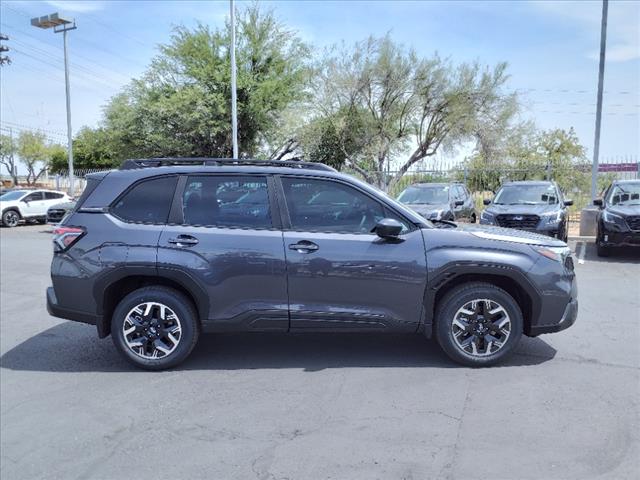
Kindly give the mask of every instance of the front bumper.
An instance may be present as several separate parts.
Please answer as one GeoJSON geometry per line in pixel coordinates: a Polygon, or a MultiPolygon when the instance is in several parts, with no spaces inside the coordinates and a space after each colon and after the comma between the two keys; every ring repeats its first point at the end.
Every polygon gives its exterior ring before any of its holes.
{"type": "Polygon", "coordinates": [[[572,299],[566,306],[563,315],[558,323],[549,325],[542,325],[532,326],[528,334],[530,336],[537,336],[541,334],[552,333],[558,332],[566,329],[573,325],[577,319],[578,309],[578,299],[572,299]]]}
{"type": "Polygon", "coordinates": [[[86,312],[82,312],[66,308],[60,306],[57,300],[54,289],[53,287],[48,287],[46,292],[47,304],[47,310],[49,314],[55,317],[93,325],[99,324],[100,317],[86,312]]]}
{"type": "Polygon", "coordinates": [[[640,247],[640,231],[630,231],[624,232],[608,230],[604,227],[601,236],[601,242],[603,246],[617,246],[636,247],[640,247]]]}

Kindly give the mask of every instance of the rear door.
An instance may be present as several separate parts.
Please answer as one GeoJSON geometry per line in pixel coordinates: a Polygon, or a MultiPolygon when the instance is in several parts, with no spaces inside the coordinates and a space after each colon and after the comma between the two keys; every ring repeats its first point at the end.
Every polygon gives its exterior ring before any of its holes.
{"type": "Polygon", "coordinates": [[[426,266],[424,245],[421,232],[366,192],[335,179],[282,176],[281,196],[285,218],[284,244],[287,263],[291,330],[360,330],[364,329],[410,331],[416,330],[421,317],[426,281],[426,266]],[[399,240],[383,240],[370,230],[384,217],[393,217],[404,223],[405,229],[399,240]]]}
{"type": "Polygon", "coordinates": [[[276,200],[272,197],[271,178],[263,175],[198,174],[182,177],[174,201],[169,223],[162,233],[159,241],[158,258],[159,273],[185,276],[195,282],[208,305],[206,316],[203,320],[208,331],[239,330],[287,330],[289,326],[285,260],[282,234],[276,200]]]}

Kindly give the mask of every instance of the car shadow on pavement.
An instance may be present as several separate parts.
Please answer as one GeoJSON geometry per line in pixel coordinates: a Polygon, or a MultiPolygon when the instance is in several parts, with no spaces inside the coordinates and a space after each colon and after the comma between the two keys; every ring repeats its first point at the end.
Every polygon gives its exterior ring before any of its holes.
{"type": "Polygon", "coordinates": [[[640,264],[640,248],[636,247],[615,247],[610,249],[610,253],[608,257],[598,257],[595,243],[591,242],[585,242],[585,249],[584,260],[587,261],[610,263],[640,264]]]}
{"type": "MultiPolygon", "coordinates": [[[[300,368],[310,372],[331,368],[354,367],[389,367],[462,368],[447,358],[435,341],[428,341],[421,335],[369,334],[277,334],[250,333],[244,334],[203,335],[191,356],[174,370],[221,370],[287,368],[300,368]]],[[[130,365],[120,356],[109,338],[101,340],[97,338],[94,328],[72,322],[65,322],[33,336],[5,353],[0,359],[0,368],[24,371],[80,372],[96,371],[101,372],[141,371],[130,365]]],[[[529,338],[525,337],[514,354],[503,363],[501,367],[537,365],[552,359],[556,353],[555,349],[539,338],[529,338]]]]}

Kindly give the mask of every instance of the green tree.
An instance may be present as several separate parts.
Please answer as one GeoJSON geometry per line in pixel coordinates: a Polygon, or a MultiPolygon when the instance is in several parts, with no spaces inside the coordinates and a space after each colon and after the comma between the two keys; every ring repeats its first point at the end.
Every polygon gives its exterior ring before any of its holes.
{"type": "MultiPolygon", "coordinates": [[[[228,157],[232,155],[230,93],[229,25],[215,30],[201,24],[194,29],[176,27],[169,43],[160,47],[160,52],[144,75],[133,82],[106,106],[103,126],[107,142],[98,142],[99,153],[86,153],[86,157],[114,163],[130,157],[188,156],[228,157]]],[[[269,134],[277,127],[280,116],[287,107],[303,97],[307,71],[308,49],[294,33],[284,27],[271,12],[262,12],[256,4],[237,15],[237,82],[239,143],[241,156],[267,155],[269,134]]]]}
{"type": "Polygon", "coordinates": [[[17,150],[17,146],[16,142],[12,136],[6,135],[0,135],[0,164],[4,165],[8,173],[11,177],[15,186],[18,182],[17,175],[16,160],[15,158],[17,150]]]}
{"type": "Polygon", "coordinates": [[[47,142],[47,138],[44,133],[36,131],[22,131],[18,137],[17,146],[17,152],[20,160],[27,169],[26,183],[33,186],[47,169],[51,160],[52,146],[47,142]]]}
{"type": "MultiPolygon", "coordinates": [[[[360,147],[351,152],[345,162],[369,181],[390,190],[413,165],[443,149],[452,149],[465,142],[498,136],[511,121],[517,110],[516,96],[503,90],[507,79],[505,63],[492,68],[484,67],[477,63],[456,65],[435,55],[430,58],[419,58],[415,52],[393,42],[390,37],[381,38],[372,38],[355,44],[353,48],[334,48],[327,53],[314,75],[314,111],[316,118],[332,119],[345,111],[365,112],[366,117],[356,143],[360,147]],[[392,175],[385,174],[387,170],[394,171],[392,175]]],[[[339,158],[345,153],[337,150],[334,155],[339,158]]]]}

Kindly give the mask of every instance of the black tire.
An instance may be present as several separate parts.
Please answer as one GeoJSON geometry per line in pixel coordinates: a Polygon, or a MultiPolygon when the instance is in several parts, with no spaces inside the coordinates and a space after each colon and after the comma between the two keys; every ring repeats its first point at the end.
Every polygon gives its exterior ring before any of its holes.
{"type": "Polygon", "coordinates": [[[520,341],[523,330],[523,316],[519,306],[512,296],[502,289],[492,284],[480,282],[472,282],[458,286],[446,294],[438,303],[435,316],[436,338],[441,347],[451,359],[463,365],[473,367],[484,367],[496,364],[510,354],[520,341]],[[457,311],[468,303],[480,299],[487,299],[500,305],[506,312],[510,321],[510,330],[509,335],[498,350],[485,356],[478,356],[467,352],[457,345],[453,333],[453,324],[457,311]]]}
{"type": "Polygon", "coordinates": [[[470,223],[476,223],[477,220],[476,215],[477,214],[473,213],[470,218],[470,223]]]}
{"type": "Polygon", "coordinates": [[[12,228],[17,226],[19,222],[21,217],[18,211],[14,209],[10,209],[3,212],[2,217],[2,225],[9,228],[12,228]]]}
{"type": "Polygon", "coordinates": [[[190,300],[183,294],[171,288],[160,286],[151,286],[136,290],[123,298],[115,309],[111,322],[111,335],[114,343],[118,350],[129,362],[138,367],[149,370],[161,370],[171,368],[181,363],[189,356],[196,344],[200,333],[200,326],[196,309],[190,300]],[[145,358],[134,352],[125,339],[123,328],[127,316],[132,309],[146,302],[152,302],[164,305],[173,311],[178,318],[181,329],[180,337],[174,350],[170,353],[160,358],[145,358]]]}
{"type": "Polygon", "coordinates": [[[600,240],[596,240],[596,248],[598,257],[609,257],[611,252],[611,251],[610,247],[605,246],[600,240]]]}

